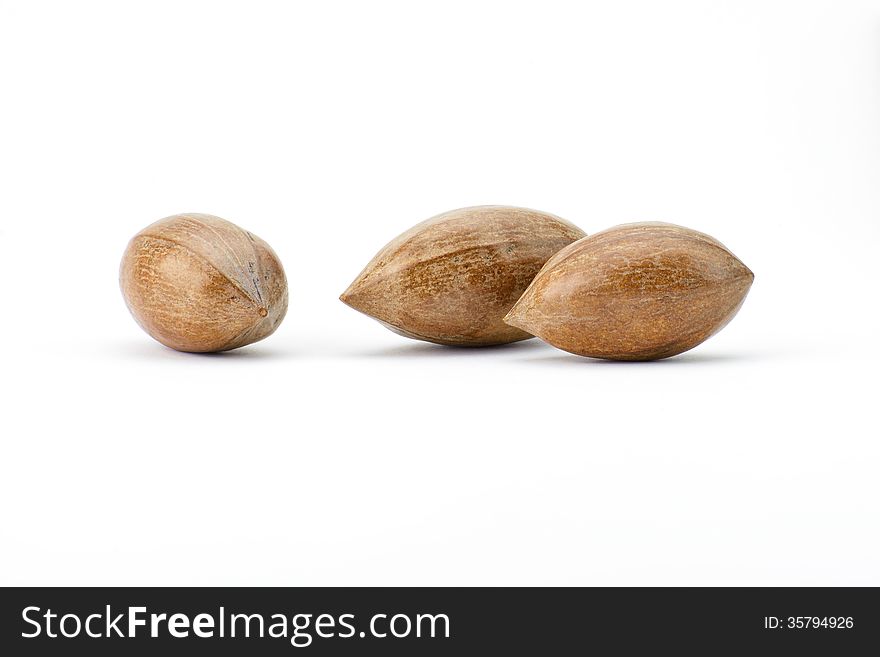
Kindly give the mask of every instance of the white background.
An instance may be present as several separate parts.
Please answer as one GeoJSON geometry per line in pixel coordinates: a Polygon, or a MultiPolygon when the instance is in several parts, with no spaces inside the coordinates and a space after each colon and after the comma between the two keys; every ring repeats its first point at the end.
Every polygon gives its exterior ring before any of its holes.
{"type": "Polygon", "coordinates": [[[880,584],[880,450],[877,414],[880,178],[880,2],[271,2],[0,2],[0,260],[3,270],[0,446],[0,584],[177,585],[685,585],[880,584]],[[607,363],[574,357],[536,341],[490,350],[453,350],[406,340],[341,304],[336,298],[382,245],[417,221],[455,207],[495,203],[528,206],[561,215],[591,233],[628,220],[667,220],[710,233],[731,248],[757,275],[742,312],[724,331],[687,355],[649,364],[607,363]],[[250,229],[273,245],[287,268],[291,293],[289,316],[271,339],[217,357],[179,354],[154,343],[130,318],[118,290],[117,265],[129,237],[154,220],[186,210],[217,214],[250,229]]]}

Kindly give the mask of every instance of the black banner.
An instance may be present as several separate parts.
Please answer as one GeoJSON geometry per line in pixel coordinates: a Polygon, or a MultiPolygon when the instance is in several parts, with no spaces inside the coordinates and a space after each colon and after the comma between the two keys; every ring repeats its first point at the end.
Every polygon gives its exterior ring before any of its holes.
{"type": "Polygon", "coordinates": [[[847,655],[874,654],[880,645],[880,600],[876,589],[862,588],[676,588],[672,589],[480,588],[304,588],[11,588],[0,590],[0,654],[7,655],[187,655],[361,655],[580,654],[596,651],[600,654],[713,654],[738,650],[746,654],[800,654],[847,655]]]}

